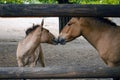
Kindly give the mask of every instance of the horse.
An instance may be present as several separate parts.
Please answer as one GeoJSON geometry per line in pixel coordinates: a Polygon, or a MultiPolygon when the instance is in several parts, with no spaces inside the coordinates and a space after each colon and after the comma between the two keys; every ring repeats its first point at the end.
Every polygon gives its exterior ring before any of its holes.
{"type": "Polygon", "coordinates": [[[17,52],[16,53],[18,65],[20,67],[28,66],[31,67],[35,67],[38,61],[40,62],[42,67],[46,67],[45,66],[44,58],[42,50],[40,43],[46,43],[55,45],[57,44],[55,36],[48,30],[44,28],[43,29],[44,20],[42,20],[41,25],[33,25],[33,26],[32,28],[28,28],[26,31],[26,37],[22,40],[18,42],[17,52]]]}
{"type": "Polygon", "coordinates": [[[65,44],[68,42],[69,42],[75,39],[80,36],[82,36],[97,50],[100,56],[104,62],[109,67],[115,67],[120,66],[120,26],[117,25],[113,22],[106,18],[100,17],[72,17],[69,21],[64,27],[60,33],[58,37],[58,41],[59,43],[64,45],[65,44]]]}

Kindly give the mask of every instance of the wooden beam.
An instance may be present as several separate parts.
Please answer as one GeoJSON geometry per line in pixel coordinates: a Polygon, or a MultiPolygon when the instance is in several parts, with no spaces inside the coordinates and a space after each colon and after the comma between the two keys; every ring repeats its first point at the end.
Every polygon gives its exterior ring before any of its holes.
{"type": "Polygon", "coordinates": [[[50,17],[65,16],[86,16],[90,17],[90,16],[94,17],[98,16],[101,17],[99,16],[104,17],[120,17],[120,5],[87,5],[71,4],[56,4],[52,5],[48,4],[0,4],[0,17],[50,17]]]}
{"type": "Polygon", "coordinates": [[[22,78],[27,79],[25,78],[35,79],[39,79],[37,78],[41,79],[54,78],[60,78],[58,79],[63,78],[117,78],[115,77],[120,78],[120,67],[118,68],[91,68],[93,67],[89,68],[87,68],[81,67],[83,68],[79,67],[67,66],[65,67],[49,67],[41,68],[37,67],[35,68],[31,68],[23,67],[25,68],[11,67],[0,67],[0,79],[9,79],[7,78],[12,79],[18,79],[22,78]]]}

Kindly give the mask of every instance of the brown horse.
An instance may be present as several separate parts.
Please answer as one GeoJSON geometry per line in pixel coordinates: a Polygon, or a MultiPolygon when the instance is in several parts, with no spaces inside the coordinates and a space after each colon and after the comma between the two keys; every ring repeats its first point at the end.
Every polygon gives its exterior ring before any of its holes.
{"type": "Polygon", "coordinates": [[[73,40],[78,37],[82,35],[95,49],[99,52],[100,56],[109,67],[111,67],[120,66],[120,26],[118,26],[114,23],[109,20],[104,18],[94,17],[73,17],[66,25],[61,32],[58,38],[58,42],[62,44],[66,44],[65,43],[73,40]]]}
{"type": "Polygon", "coordinates": [[[55,38],[53,34],[48,31],[47,29],[43,28],[43,25],[44,21],[42,21],[41,25],[34,25],[32,26],[34,27],[27,29],[26,33],[26,37],[21,41],[18,43],[17,53],[16,53],[18,64],[19,67],[23,67],[27,65],[31,67],[34,67],[36,65],[37,61],[41,61],[40,62],[43,67],[45,67],[44,59],[40,43],[48,43],[56,45],[57,43],[55,38]]]}

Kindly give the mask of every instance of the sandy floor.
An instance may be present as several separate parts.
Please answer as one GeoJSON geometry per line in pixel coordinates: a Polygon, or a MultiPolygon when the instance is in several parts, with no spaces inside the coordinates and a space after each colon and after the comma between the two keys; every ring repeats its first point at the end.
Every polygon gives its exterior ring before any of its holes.
{"type": "MultiPolygon", "coordinates": [[[[87,66],[91,67],[98,66],[105,66],[103,62],[99,57],[98,54],[94,48],[85,40],[81,37],[65,45],[56,45],[56,46],[48,44],[42,44],[42,46],[44,53],[45,56],[46,66],[72,66],[70,65],[79,66],[87,66]]],[[[0,35],[1,36],[0,43],[0,66],[17,66],[16,59],[16,50],[18,41],[24,38],[25,32],[25,30],[33,25],[33,23],[37,24],[41,24],[40,23],[42,19],[43,18],[14,18],[1,18],[0,21],[1,26],[1,31],[2,31],[0,35]],[[6,23],[7,22],[9,23],[6,23]]],[[[48,29],[57,37],[58,35],[58,18],[44,18],[44,27],[48,29]]]]}
{"type": "MultiPolygon", "coordinates": [[[[77,39],[65,45],[56,45],[56,46],[48,44],[42,44],[43,51],[44,53],[46,66],[74,66],[91,67],[96,67],[96,66],[100,67],[105,66],[105,65],[101,59],[99,58],[98,54],[95,49],[84,40],[82,38],[81,40],[77,39]]],[[[4,67],[13,66],[17,66],[16,59],[16,54],[15,54],[16,52],[17,42],[0,42],[0,66],[6,66],[4,67]]]]}
{"type": "MultiPolygon", "coordinates": [[[[74,40],[75,41],[70,42],[65,45],[56,45],[56,46],[48,44],[42,44],[42,46],[45,58],[45,62],[46,66],[73,66],[90,67],[107,67],[99,56],[99,54],[97,52],[84,38],[81,37],[74,40]]],[[[29,18],[24,19],[22,18],[15,18],[17,19],[11,18],[0,18],[0,26],[1,30],[0,35],[0,67],[6,67],[17,66],[16,57],[16,50],[18,41],[22,39],[23,38],[25,34],[24,33],[27,28],[31,26],[32,26],[33,23],[38,24],[41,22],[41,18],[35,18],[37,19],[29,18]]],[[[51,31],[55,36],[58,36],[58,18],[45,18],[45,23],[44,27],[45,27],[51,31]]],[[[37,65],[40,66],[40,64],[37,65]]]]}

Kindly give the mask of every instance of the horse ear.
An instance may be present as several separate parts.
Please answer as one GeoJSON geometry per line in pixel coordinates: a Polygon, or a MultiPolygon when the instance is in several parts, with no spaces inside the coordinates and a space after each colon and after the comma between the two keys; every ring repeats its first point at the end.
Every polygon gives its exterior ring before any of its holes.
{"type": "Polygon", "coordinates": [[[42,29],[44,24],[44,19],[42,19],[41,25],[42,29]]]}
{"type": "Polygon", "coordinates": [[[33,25],[34,26],[35,26],[34,22],[33,25]]]}

